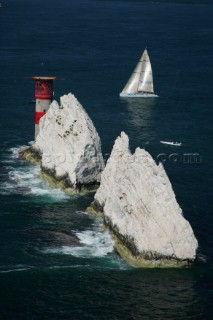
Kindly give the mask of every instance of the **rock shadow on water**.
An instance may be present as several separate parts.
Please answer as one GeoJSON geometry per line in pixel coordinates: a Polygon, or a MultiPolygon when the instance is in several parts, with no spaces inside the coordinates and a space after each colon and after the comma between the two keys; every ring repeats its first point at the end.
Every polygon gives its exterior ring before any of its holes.
{"type": "Polygon", "coordinates": [[[72,231],[68,229],[56,229],[56,228],[52,230],[50,229],[37,230],[33,232],[36,233],[37,244],[38,242],[40,249],[49,248],[59,248],[63,246],[74,246],[79,245],[80,247],[80,241],[76,234],[72,231]]]}

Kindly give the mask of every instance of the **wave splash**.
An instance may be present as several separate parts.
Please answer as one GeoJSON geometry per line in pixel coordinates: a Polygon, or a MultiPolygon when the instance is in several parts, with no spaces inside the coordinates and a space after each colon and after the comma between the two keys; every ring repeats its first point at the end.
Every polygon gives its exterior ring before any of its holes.
{"type": "Polygon", "coordinates": [[[40,178],[40,167],[35,165],[31,165],[19,159],[19,150],[25,146],[21,146],[23,147],[10,148],[1,161],[2,165],[0,171],[0,194],[4,195],[19,194],[25,196],[25,195],[40,196],[45,196],[49,198],[53,199],[57,201],[62,199],[63,200],[70,197],[58,189],[55,189],[49,186],[48,183],[40,178]]]}
{"type": "Polygon", "coordinates": [[[63,246],[59,248],[54,248],[46,249],[44,253],[50,253],[63,254],[72,255],[76,257],[88,258],[91,257],[103,257],[113,252],[114,250],[114,243],[110,235],[107,231],[102,230],[101,224],[94,226],[93,230],[87,230],[79,232],[75,232],[75,233],[79,240],[79,246],[63,246]]]}

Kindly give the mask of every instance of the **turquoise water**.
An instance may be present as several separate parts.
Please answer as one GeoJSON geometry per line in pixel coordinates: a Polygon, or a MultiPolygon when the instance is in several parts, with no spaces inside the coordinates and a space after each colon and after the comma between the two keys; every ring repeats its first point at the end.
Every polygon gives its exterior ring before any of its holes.
{"type": "Polygon", "coordinates": [[[213,7],[211,1],[124,1],[72,0],[48,1],[7,0],[0,9],[0,41],[1,45],[0,74],[0,222],[0,320],[47,319],[212,319],[212,264],[213,260],[212,245],[213,240],[212,229],[213,220],[212,187],[213,154],[212,139],[212,71],[213,29],[212,25],[213,7]],[[59,190],[50,188],[46,182],[40,179],[38,167],[29,165],[18,158],[18,149],[29,144],[34,135],[34,84],[30,77],[35,75],[49,75],[64,79],[55,82],[55,97],[57,101],[61,95],[70,92],[74,93],[90,115],[101,137],[103,152],[106,160],[116,137],[123,130],[129,135],[132,152],[138,146],[146,148],[158,162],[159,156],[164,153],[165,167],[185,216],[192,226],[199,243],[198,261],[194,268],[180,270],[132,269],[116,254],[110,235],[102,230],[101,221],[86,214],[85,210],[92,200],[94,195],[78,197],[67,196],[59,190]],[[155,89],[160,98],[147,100],[121,100],[119,95],[141,54],[147,45],[153,68],[155,89]],[[181,141],[183,146],[177,148],[160,144],[160,140],[181,141]],[[192,155],[191,159],[186,161],[186,154],[192,155]]]}

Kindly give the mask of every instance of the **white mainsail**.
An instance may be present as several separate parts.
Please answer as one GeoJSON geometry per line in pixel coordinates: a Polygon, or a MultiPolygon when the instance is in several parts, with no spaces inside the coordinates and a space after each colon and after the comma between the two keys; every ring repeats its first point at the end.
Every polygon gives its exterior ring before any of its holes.
{"type": "Polygon", "coordinates": [[[138,88],[137,92],[147,92],[152,93],[154,92],[153,79],[151,63],[149,57],[147,50],[145,48],[145,50],[142,56],[142,57],[141,76],[140,76],[138,88]]]}
{"type": "Polygon", "coordinates": [[[143,92],[148,93],[154,93],[153,79],[151,63],[149,57],[147,50],[145,49],[139,61],[130,78],[121,93],[121,95],[130,94],[135,94],[143,92]]]}

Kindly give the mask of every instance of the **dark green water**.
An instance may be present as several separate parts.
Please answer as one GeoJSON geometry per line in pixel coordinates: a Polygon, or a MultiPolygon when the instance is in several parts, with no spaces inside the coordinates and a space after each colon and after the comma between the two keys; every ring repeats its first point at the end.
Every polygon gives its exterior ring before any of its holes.
{"type": "Polygon", "coordinates": [[[4,0],[0,9],[0,179],[0,319],[6,320],[45,319],[202,319],[212,319],[212,287],[213,237],[212,233],[213,217],[212,187],[213,181],[212,113],[213,33],[212,19],[213,5],[210,1],[127,1],[69,0],[51,1],[4,0]],[[120,259],[113,248],[113,243],[108,234],[102,231],[101,222],[86,214],[85,210],[93,198],[92,194],[85,197],[70,197],[57,190],[51,188],[39,178],[39,168],[27,164],[18,158],[18,148],[33,140],[34,130],[34,83],[28,78],[35,75],[55,76],[65,79],[55,82],[55,97],[57,101],[63,93],[73,92],[90,115],[100,135],[105,156],[110,152],[116,137],[123,130],[129,135],[132,150],[138,146],[146,148],[156,160],[162,152],[166,160],[165,167],[185,217],[191,224],[199,243],[198,261],[194,268],[181,270],[133,269],[120,259]],[[147,45],[153,68],[155,89],[161,98],[153,100],[126,101],[119,98],[119,93],[125,84],[142,52],[147,45]],[[177,148],[160,144],[159,140],[182,141],[182,147],[177,148]],[[184,160],[185,154],[197,154],[199,162],[184,160]],[[177,161],[169,156],[177,153],[177,161]]]}

